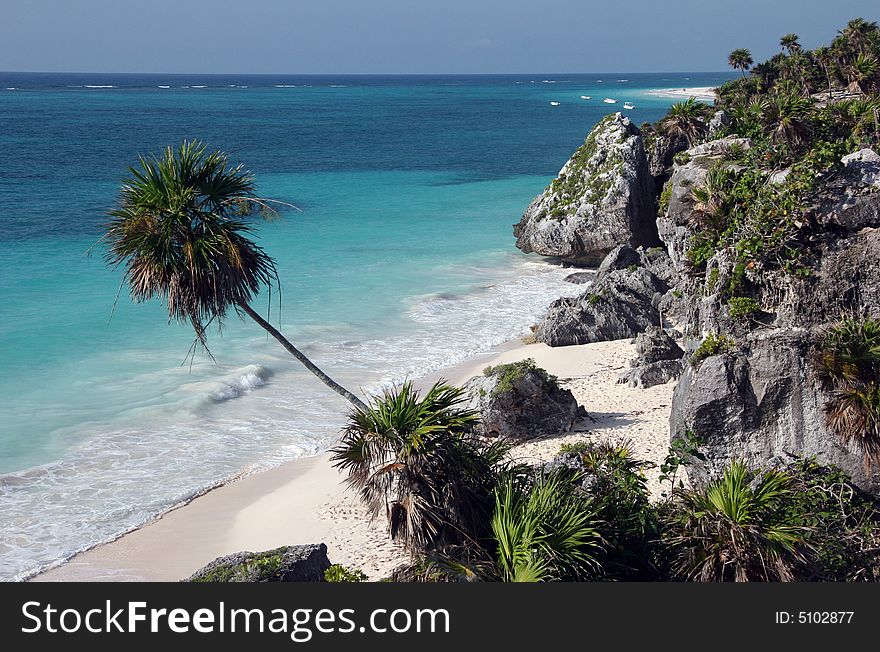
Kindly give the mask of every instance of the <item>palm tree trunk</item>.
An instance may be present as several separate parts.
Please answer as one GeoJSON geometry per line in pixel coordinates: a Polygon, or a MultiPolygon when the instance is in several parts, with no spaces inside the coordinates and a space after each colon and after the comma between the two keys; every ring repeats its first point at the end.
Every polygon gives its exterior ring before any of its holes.
{"type": "Polygon", "coordinates": [[[247,304],[241,303],[239,307],[259,325],[277,340],[283,347],[326,385],[335,392],[346,399],[358,409],[364,411],[368,409],[366,404],[354,394],[337,383],[319,368],[304,354],[299,350],[275,328],[265,320],[247,304]]]}

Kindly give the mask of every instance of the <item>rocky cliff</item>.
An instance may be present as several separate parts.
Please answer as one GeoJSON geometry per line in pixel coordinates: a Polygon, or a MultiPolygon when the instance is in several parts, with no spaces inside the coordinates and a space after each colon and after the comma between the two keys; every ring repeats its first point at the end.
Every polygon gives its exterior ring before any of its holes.
{"type": "Polygon", "coordinates": [[[578,265],[596,265],[616,246],[626,244],[634,246],[658,244],[655,222],[655,190],[640,130],[627,118],[618,113],[606,116],[593,128],[581,146],[560,171],[558,176],[532,203],[514,229],[517,247],[525,252],[557,257],[578,265]]]}
{"type": "MultiPolygon", "coordinates": [[[[673,319],[683,334],[684,360],[663,361],[671,372],[655,380],[660,383],[683,370],[675,390],[670,427],[671,440],[691,433],[701,439],[706,459],[690,471],[695,480],[707,479],[738,458],[759,465],[794,456],[812,456],[844,468],[863,489],[880,492],[880,467],[855,440],[844,440],[829,429],[827,413],[833,390],[822,380],[816,361],[822,337],[846,314],[880,316],[880,155],[866,147],[820,165],[812,159],[776,169],[761,163],[773,153],[754,156],[752,140],[733,135],[709,140],[676,155],[670,169],[669,141],[654,146],[651,164],[646,164],[639,133],[624,117],[611,116],[597,126],[554,183],[531,205],[516,230],[519,248],[584,263],[608,254],[582,296],[554,301],[536,332],[538,340],[557,346],[632,337],[649,330],[656,335],[664,317],[673,319]],[[656,230],[664,250],[632,248],[631,244],[650,242],[654,232],[643,225],[645,207],[657,203],[656,230]],[[628,162],[619,168],[604,168],[602,161],[617,161],[619,156],[628,162]]],[[[634,369],[653,369],[657,360],[633,360],[634,369]]],[[[719,118],[715,132],[727,128],[719,118]]],[[[639,387],[638,377],[623,378],[639,387]]]]}

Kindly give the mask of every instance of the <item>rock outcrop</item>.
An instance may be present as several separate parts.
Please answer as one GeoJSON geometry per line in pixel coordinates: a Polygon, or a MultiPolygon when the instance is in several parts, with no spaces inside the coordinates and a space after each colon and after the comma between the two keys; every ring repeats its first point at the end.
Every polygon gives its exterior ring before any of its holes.
{"type": "Polygon", "coordinates": [[[211,562],[188,578],[188,582],[324,582],[324,573],[331,565],[327,555],[327,548],[324,543],[283,547],[260,553],[242,552],[218,558],[211,562]]]}
{"type": "Polygon", "coordinates": [[[652,246],[658,244],[655,221],[655,193],[640,132],[629,119],[618,113],[607,116],[594,127],[582,145],[560,171],[558,177],[532,203],[514,229],[517,246],[524,252],[556,257],[581,265],[596,265],[612,249],[621,244],[652,246]]]}
{"type": "Polygon", "coordinates": [[[682,370],[684,352],[670,335],[661,328],[649,327],[646,331],[635,338],[635,346],[637,357],[630,362],[631,369],[623,373],[618,382],[625,383],[629,386],[643,389],[668,382],[678,377],[682,370]]]}
{"type": "Polygon", "coordinates": [[[479,428],[482,435],[519,441],[539,437],[556,435],[570,431],[579,420],[586,416],[586,412],[578,404],[570,390],[560,388],[556,378],[536,366],[532,359],[487,368],[482,376],[474,377],[463,387],[469,397],[468,406],[481,414],[479,428]]]}
{"type": "Polygon", "coordinates": [[[536,339],[551,346],[562,346],[635,337],[649,326],[660,326],[660,314],[657,305],[670,286],[661,276],[669,273],[671,269],[668,258],[662,250],[636,250],[624,244],[612,250],[602,262],[593,282],[582,295],[572,298],[562,298],[551,304],[545,317],[538,326],[535,333],[536,339]]]}
{"type": "Polygon", "coordinates": [[[784,329],[751,334],[732,352],[709,357],[696,365],[688,365],[675,389],[670,426],[672,438],[682,437],[689,431],[701,438],[700,450],[706,457],[705,462],[696,462],[688,471],[690,479],[700,482],[716,475],[732,460],[745,460],[754,464],[765,464],[774,458],[789,458],[795,456],[815,456],[823,462],[836,464],[851,474],[855,483],[866,490],[877,491],[880,487],[880,472],[864,464],[860,452],[844,445],[826,430],[823,409],[826,396],[809,360],[814,334],[807,330],[784,329]]]}

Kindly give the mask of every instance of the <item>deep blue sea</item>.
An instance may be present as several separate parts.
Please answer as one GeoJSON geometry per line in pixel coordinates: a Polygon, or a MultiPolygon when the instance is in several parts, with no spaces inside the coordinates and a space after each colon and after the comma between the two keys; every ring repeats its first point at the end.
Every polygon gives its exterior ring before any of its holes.
{"type": "Polygon", "coordinates": [[[116,199],[119,182],[138,157],[193,137],[224,150],[256,174],[260,194],[299,206],[258,229],[260,243],[276,258],[282,279],[281,307],[273,305],[273,320],[321,366],[346,386],[367,390],[447,366],[525,332],[552,299],[578,288],[562,282],[565,271],[514,249],[511,227],[603,114],[634,102],[627,114],[638,124],[659,118],[673,100],[644,94],[646,89],[712,86],[730,77],[724,73],[484,76],[264,76],[29,74],[0,72],[0,533],[0,579],[18,579],[141,524],[170,507],[230,477],[324,449],[337,435],[346,405],[306,372],[254,324],[231,319],[220,337],[212,333],[213,362],[202,354],[184,364],[193,333],[168,321],[159,303],[131,305],[124,288],[113,311],[122,274],[104,267],[100,245],[88,256],[116,199]]]}

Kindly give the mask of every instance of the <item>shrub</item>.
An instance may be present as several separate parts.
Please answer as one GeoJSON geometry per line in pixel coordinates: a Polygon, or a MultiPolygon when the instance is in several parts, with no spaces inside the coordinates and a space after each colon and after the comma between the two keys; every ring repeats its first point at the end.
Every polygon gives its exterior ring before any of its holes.
{"type": "Polygon", "coordinates": [[[697,581],[793,581],[805,563],[806,537],[809,529],[784,506],[793,499],[792,480],[787,474],[772,470],[757,473],[750,471],[741,462],[733,462],[721,477],[704,488],[679,493],[666,518],[664,537],[672,556],[672,571],[678,579],[697,581]]]}
{"type": "Polygon", "coordinates": [[[497,375],[497,382],[492,392],[493,397],[499,396],[513,389],[513,383],[527,373],[532,372],[538,374],[542,381],[558,386],[558,378],[550,374],[543,369],[537,366],[535,360],[530,357],[520,361],[494,366],[488,366],[483,371],[484,376],[497,375]]]}
{"type": "Polygon", "coordinates": [[[682,151],[675,154],[673,158],[674,163],[678,165],[686,165],[691,160],[691,156],[686,151],[682,151]]]}
{"type": "Polygon", "coordinates": [[[733,319],[746,321],[751,319],[762,312],[760,307],[754,299],[746,297],[734,297],[728,300],[729,316],[733,319]]]}
{"type": "Polygon", "coordinates": [[[818,371],[831,395],[824,407],[828,429],[846,444],[852,443],[859,447],[867,462],[880,460],[880,321],[869,317],[847,317],[828,330],[819,345],[815,363],[818,371]]]}
{"type": "Polygon", "coordinates": [[[734,349],[736,343],[733,339],[725,335],[721,335],[709,334],[697,348],[692,355],[690,359],[691,364],[695,366],[707,358],[713,356],[722,354],[730,351],[734,349]]]}
{"type": "Polygon", "coordinates": [[[492,492],[500,469],[505,467],[507,447],[499,442],[488,444],[471,434],[478,419],[476,412],[462,407],[463,391],[440,381],[422,395],[408,382],[374,399],[370,408],[353,410],[339,444],[331,450],[334,464],[348,473],[347,483],[358,491],[371,516],[386,515],[391,537],[402,542],[410,550],[425,550],[439,546],[458,543],[464,538],[478,536],[485,530],[492,507],[492,492]]]}
{"type": "Polygon", "coordinates": [[[601,294],[591,293],[587,296],[587,301],[590,306],[595,306],[602,298],[601,294]]]}
{"type": "Polygon", "coordinates": [[[880,581],[880,558],[877,553],[880,543],[880,513],[876,499],[862,492],[851,483],[849,476],[838,468],[820,464],[814,459],[802,459],[789,464],[784,471],[792,478],[792,498],[782,509],[809,528],[806,538],[811,550],[809,567],[803,579],[826,581],[880,581]]]}
{"type": "Polygon", "coordinates": [[[339,564],[334,564],[325,570],[324,575],[326,581],[333,583],[358,582],[366,582],[368,578],[365,573],[358,569],[349,569],[339,564]]]}

